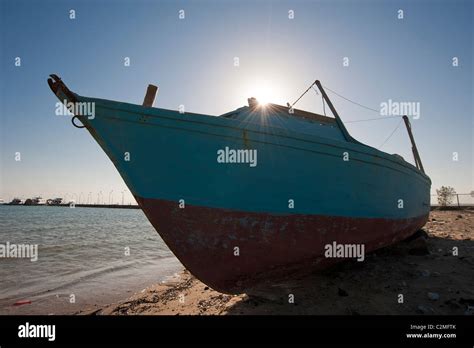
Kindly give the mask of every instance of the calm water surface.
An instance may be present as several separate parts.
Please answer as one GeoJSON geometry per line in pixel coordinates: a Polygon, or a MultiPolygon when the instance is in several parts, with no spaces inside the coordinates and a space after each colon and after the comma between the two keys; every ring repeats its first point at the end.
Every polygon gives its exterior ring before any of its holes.
{"type": "Polygon", "coordinates": [[[49,314],[71,313],[94,304],[103,305],[125,298],[153,283],[160,282],[180,271],[183,267],[170,251],[146,218],[142,211],[137,209],[80,208],[37,206],[0,206],[0,244],[12,243],[19,244],[38,244],[38,260],[34,262],[25,258],[0,258],[0,314],[21,314],[26,313],[49,314]],[[19,306],[12,305],[19,300],[29,300],[33,303],[19,306]],[[75,303],[71,303],[71,293],[75,298],[75,303]],[[129,249],[130,255],[126,255],[129,249]]]}

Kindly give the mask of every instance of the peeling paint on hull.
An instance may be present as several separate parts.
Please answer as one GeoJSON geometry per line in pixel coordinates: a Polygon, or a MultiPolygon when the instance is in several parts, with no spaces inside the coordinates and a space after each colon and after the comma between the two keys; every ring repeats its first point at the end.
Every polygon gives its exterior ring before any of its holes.
{"type": "Polygon", "coordinates": [[[414,233],[426,223],[428,215],[406,219],[377,219],[294,214],[290,215],[280,215],[265,213],[253,213],[187,205],[184,209],[180,209],[177,203],[164,200],[136,197],[145,214],[166,243],[178,258],[196,277],[216,290],[227,293],[240,293],[260,282],[271,280],[305,267],[309,269],[323,268],[342,259],[328,259],[324,257],[324,246],[333,242],[365,244],[365,251],[368,252],[391,244],[406,238],[414,233]],[[234,256],[234,247],[239,247],[239,256],[234,256]]]}

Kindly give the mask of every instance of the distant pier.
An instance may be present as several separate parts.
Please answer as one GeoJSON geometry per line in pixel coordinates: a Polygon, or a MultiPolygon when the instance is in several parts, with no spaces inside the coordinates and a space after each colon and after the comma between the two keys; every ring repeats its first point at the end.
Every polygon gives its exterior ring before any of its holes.
{"type": "Polygon", "coordinates": [[[110,208],[129,209],[140,209],[140,206],[136,205],[130,205],[110,204],[62,204],[56,206],[69,207],[76,207],[97,208],[110,208]]]}
{"type": "Polygon", "coordinates": [[[51,207],[59,207],[76,208],[80,207],[91,208],[109,208],[130,209],[140,209],[139,205],[135,205],[129,204],[131,205],[109,204],[57,204],[53,205],[43,204],[33,204],[27,205],[29,204],[2,204],[5,205],[15,206],[36,207],[40,206],[51,207]]]}

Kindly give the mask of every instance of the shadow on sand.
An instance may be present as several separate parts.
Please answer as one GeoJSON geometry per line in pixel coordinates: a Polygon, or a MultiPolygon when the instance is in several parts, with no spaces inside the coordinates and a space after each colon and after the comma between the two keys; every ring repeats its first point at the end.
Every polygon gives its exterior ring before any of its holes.
{"type": "MultiPolygon", "coordinates": [[[[340,263],[323,271],[316,272],[304,277],[274,284],[271,289],[259,289],[227,309],[226,313],[232,315],[273,314],[357,315],[362,314],[389,315],[406,314],[452,314],[463,315],[474,314],[474,291],[473,287],[474,271],[474,242],[472,238],[472,227],[462,230],[442,228],[435,228],[463,218],[459,213],[449,212],[439,217],[439,213],[432,214],[429,222],[422,231],[417,232],[416,238],[411,238],[396,245],[384,248],[367,255],[364,262],[350,261],[340,263]],[[427,237],[425,241],[421,240],[423,234],[427,237]],[[447,220],[448,215],[452,220],[447,220]]],[[[474,212],[462,212],[473,218],[474,212]]]]}

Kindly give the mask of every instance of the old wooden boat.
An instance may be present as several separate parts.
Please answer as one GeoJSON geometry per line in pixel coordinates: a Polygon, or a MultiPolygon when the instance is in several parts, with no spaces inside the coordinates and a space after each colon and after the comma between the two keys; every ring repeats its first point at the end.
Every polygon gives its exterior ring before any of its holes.
{"type": "Polygon", "coordinates": [[[262,282],[269,282],[281,276],[304,269],[323,267],[342,259],[325,257],[325,246],[334,242],[342,244],[363,244],[366,252],[386,246],[408,237],[424,225],[428,217],[430,205],[430,179],[424,172],[414,141],[411,136],[416,166],[404,161],[400,156],[388,154],[361,143],[351,137],[319,81],[315,82],[332,111],[334,118],[272,104],[261,106],[251,98],[248,105],[218,117],[151,107],[150,94],[145,99],[144,106],[86,97],[71,92],[59,77],[51,75],[49,86],[58,98],[67,105],[90,103],[95,104],[95,115],[86,115],[74,109],[73,124],[78,118],[112,161],[149,220],[175,255],[193,275],[216,290],[228,293],[238,293],[262,282]]]}

